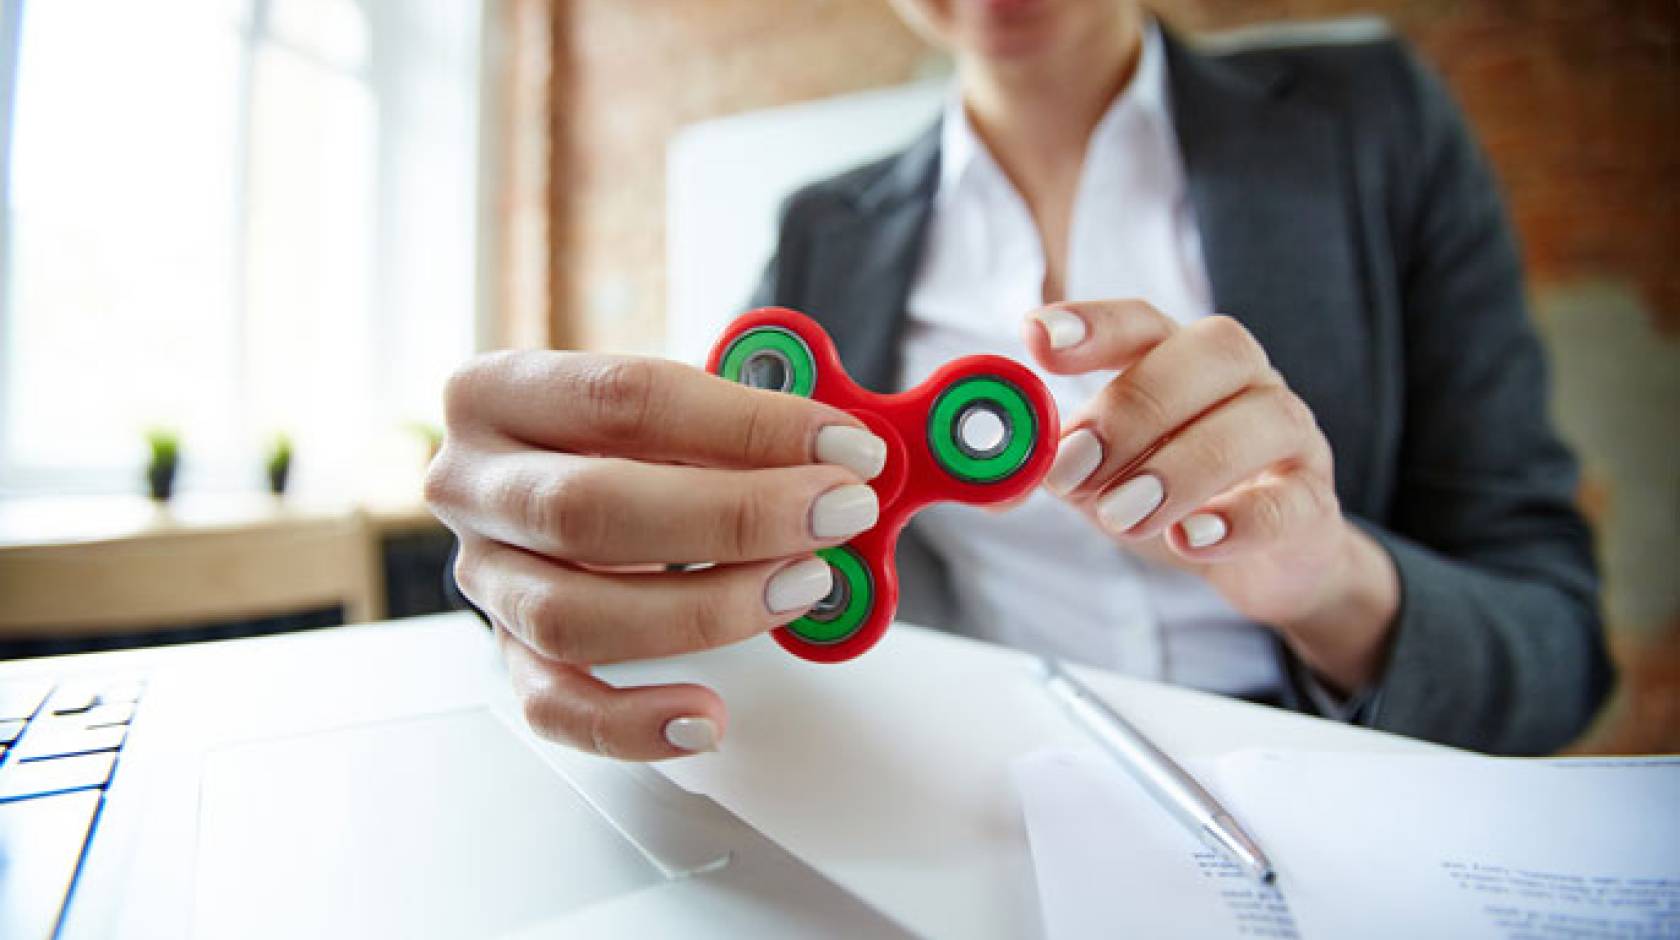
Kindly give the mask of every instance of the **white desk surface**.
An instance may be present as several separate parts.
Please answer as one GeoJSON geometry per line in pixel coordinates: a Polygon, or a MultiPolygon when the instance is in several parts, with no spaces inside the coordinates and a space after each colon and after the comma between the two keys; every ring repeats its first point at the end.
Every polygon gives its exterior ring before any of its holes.
{"type": "MultiPolygon", "coordinates": [[[[1045,747],[1089,745],[1036,684],[1033,659],[1019,652],[898,624],[875,649],[848,664],[823,666],[796,660],[765,636],[709,653],[601,670],[613,682],[703,681],[720,691],[729,707],[731,721],[720,752],[655,764],[681,786],[704,793],[920,935],[963,938],[1030,937],[1041,934],[1033,872],[1009,764],[1018,755],[1045,747]]],[[[486,684],[506,694],[489,635],[471,614],[454,614],[252,640],[77,656],[84,668],[209,667],[249,695],[295,697],[274,684],[303,673],[334,694],[320,699],[297,695],[288,719],[296,728],[373,719],[404,702],[423,701],[440,711],[482,701],[486,684]],[[377,662],[382,681],[366,682],[368,664],[377,662]]],[[[1215,755],[1247,747],[1394,752],[1432,747],[1419,742],[1148,682],[1081,670],[1091,684],[1173,756],[1215,755]]],[[[61,660],[0,662],[0,681],[60,670],[61,660]]]]}
{"type": "MultiPolygon", "coordinates": [[[[1020,652],[906,625],[895,625],[876,649],[845,665],[815,665],[794,659],[764,636],[723,650],[668,660],[611,667],[601,673],[615,683],[701,681],[720,691],[731,712],[721,752],[657,764],[674,782],[712,798],[919,934],[969,938],[1037,936],[1041,933],[1032,865],[1009,765],[1016,756],[1050,746],[1091,746],[1038,686],[1034,659],[1020,652]]],[[[1415,751],[1432,745],[1216,696],[1080,669],[1092,686],[1174,757],[1209,756],[1254,746],[1332,751],[1415,751]]]]}

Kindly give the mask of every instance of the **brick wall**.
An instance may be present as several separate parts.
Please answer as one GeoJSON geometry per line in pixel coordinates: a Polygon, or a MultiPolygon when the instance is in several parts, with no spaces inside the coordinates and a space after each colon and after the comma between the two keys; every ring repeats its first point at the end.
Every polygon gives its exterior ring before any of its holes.
{"type": "Polygon", "coordinates": [[[911,79],[930,51],[906,30],[884,0],[704,0],[556,0],[565,7],[560,17],[563,31],[573,37],[569,62],[570,170],[557,201],[570,207],[566,242],[572,249],[557,268],[571,273],[556,299],[563,315],[570,313],[570,336],[578,345],[619,350],[655,351],[662,337],[664,300],[664,163],[666,143],[679,126],[715,116],[904,82],[911,79]]]}

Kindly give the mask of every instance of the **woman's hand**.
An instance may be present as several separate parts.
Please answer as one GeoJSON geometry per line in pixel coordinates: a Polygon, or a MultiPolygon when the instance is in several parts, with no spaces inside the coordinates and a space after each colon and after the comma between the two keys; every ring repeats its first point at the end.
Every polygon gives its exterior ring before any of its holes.
{"type": "Polygon", "coordinates": [[[1070,418],[1046,487],[1079,508],[1120,543],[1147,551],[1152,540],[1166,547],[1154,553],[1200,574],[1242,614],[1276,629],[1312,669],[1346,692],[1375,679],[1398,606],[1398,577],[1384,549],[1344,518],[1335,493],[1331,450],[1307,405],[1289,389],[1249,331],[1229,317],[1211,316],[1182,327],[1139,300],[1055,304],[1032,313],[1026,329],[1029,348],[1044,368],[1060,375],[1123,369],[1085,409],[1070,418]]]}
{"type": "Polygon", "coordinates": [[[529,724],[547,737],[612,757],[647,761],[715,748],[725,729],[725,707],[714,691],[695,684],[616,689],[591,675],[590,666],[722,646],[798,618],[831,590],[831,571],[812,551],[840,543],[875,524],[879,504],[866,481],[881,471],[886,445],[846,413],[812,401],[737,385],[675,362],[561,352],[518,352],[482,356],[455,373],[446,392],[447,438],[425,481],[428,505],[461,538],[456,574],[463,591],[491,618],[529,724]],[[702,571],[668,572],[668,564],[714,562],[702,571]]]}

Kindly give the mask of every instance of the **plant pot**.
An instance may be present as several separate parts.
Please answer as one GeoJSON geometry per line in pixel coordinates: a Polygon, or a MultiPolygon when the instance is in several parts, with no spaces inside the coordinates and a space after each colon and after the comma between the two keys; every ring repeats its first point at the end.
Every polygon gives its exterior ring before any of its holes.
{"type": "Polygon", "coordinates": [[[285,493],[289,477],[289,462],[274,466],[269,466],[267,469],[269,488],[273,495],[279,496],[285,493]]]}
{"type": "Polygon", "coordinates": [[[174,463],[148,466],[147,477],[151,499],[163,501],[171,498],[174,486],[177,468],[174,463]]]}

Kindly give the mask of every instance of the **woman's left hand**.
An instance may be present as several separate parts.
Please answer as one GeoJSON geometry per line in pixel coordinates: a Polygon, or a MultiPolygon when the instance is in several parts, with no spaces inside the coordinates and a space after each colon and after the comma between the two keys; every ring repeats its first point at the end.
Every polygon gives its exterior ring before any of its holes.
{"type": "Polygon", "coordinates": [[[1212,316],[1182,327],[1144,302],[1121,300],[1053,304],[1032,313],[1026,328],[1029,347],[1043,368],[1060,375],[1123,369],[1083,410],[1069,417],[1046,487],[1078,508],[1119,543],[1197,571],[1243,615],[1278,630],[1299,656],[1331,684],[1348,691],[1375,679],[1398,606],[1399,587],[1392,561],[1376,542],[1345,519],[1335,492],[1332,453],[1308,406],[1292,392],[1248,330],[1230,317],[1212,316]]]}

